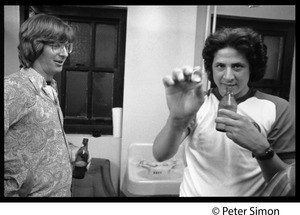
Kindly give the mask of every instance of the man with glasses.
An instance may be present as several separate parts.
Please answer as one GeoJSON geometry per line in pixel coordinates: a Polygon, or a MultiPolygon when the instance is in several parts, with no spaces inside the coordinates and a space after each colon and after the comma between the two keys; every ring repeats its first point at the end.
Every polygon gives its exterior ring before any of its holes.
{"type": "Polygon", "coordinates": [[[57,94],[56,81],[52,78],[56,74],[62,72],[64,62],[72,51],[72,43],[74,40],[74,33],[71,27],[60,19],[56,17],[43,14],[39,14],[31,17],[22,24],[19,34],[19,43],[18,48],[21,67],[20,71],[5,77],[4,94],[4,139],[4,196],[9,197],[71,197],[72,168],[71,161],[75,158],[76,147],[70,147],[63,129],[63,116],[61,111],[57,94]]]}
{"type": "Polygon", "coordinates": [[[54,43],[56,42],[52,43],[51,42],[49,43],[45,43],[48,45],[52,47],[52,51],[55,52],[60,52],[64,51],[64,49],[68,52],[66,53],[70,53],[68,54],[72,53],[73,49],[73,43],[54,43]]]}

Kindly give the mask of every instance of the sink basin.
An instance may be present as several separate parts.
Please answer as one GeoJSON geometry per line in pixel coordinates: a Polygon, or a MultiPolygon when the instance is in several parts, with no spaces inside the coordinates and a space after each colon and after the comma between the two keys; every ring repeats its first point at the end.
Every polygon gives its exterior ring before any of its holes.
{"type": "Polygon", "coordinates": [[[182,178],[183,164],[181,160],[180,160],[175,159],[164,162],[152,162],[154,161],[149,162],[142,160],[138,162],[134,161],[131,161],[131,167],[134,175],[136,173],[135,177],[139,178],[141,180],[175,180],[180,179],[182,178]]]}
{"type": "Polygon", "coordinates": [[[182,180],[184,168],[183,157],[183,152],[181,146],[176,155],[172,158],[163,162],[157,162],[153,156],[152,151],[152,143],[132,143],[129,148],[127,168],[127,189],[131,194],[141,196],[166,195],[179,195],[179,187],[182,180]]]}

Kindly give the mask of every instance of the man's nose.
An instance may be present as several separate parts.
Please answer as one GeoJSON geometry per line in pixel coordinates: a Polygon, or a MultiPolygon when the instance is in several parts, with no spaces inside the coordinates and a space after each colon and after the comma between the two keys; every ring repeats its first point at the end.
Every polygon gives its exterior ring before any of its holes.
{"type": "Polygon", "coordinates": [[[60,55],[67,57],[68,56],[68,52],[66,47],[64,46],[61,48],[60,55]]]}
{"type": "Polygon", "coordinates": [[[234,78],[234,73],[231,67],[227,67],[224,72],[224,79],[231,80],[235,79],[234,78]]]}

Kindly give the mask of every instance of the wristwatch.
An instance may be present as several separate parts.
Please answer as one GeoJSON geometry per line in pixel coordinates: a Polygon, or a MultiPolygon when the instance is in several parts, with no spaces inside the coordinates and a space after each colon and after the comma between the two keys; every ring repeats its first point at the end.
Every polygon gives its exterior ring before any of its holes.
{"type": "Polygon", "coordinates": [[[254,157],[258,160],[268,160],[272,158],[273,158],[274,154],[275,154],[274,150],[270,147],[262,154],[260,155],[254,155],[254,153],[252,153],[252,157],[254,157]]]}

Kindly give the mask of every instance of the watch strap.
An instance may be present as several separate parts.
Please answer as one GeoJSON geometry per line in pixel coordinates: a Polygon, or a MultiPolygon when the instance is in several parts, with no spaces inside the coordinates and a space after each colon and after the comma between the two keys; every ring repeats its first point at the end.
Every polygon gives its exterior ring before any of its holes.
{"type": "Polygon", "coordinates": [[[258,160],[268,160],[272,158],[273,158],[273,157],[275,153],[274,151],[270,146],[264,153],[260,155],[256,155],[253,153],[252,152],[252,157],[254,157],[258,160]]]}

